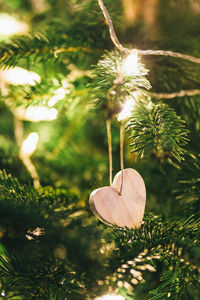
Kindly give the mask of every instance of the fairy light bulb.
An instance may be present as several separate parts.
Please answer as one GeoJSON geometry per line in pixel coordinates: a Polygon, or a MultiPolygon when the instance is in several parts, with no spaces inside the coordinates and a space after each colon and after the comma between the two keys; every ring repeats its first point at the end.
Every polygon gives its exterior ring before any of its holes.
{"type": "Polygon", "coordinates": [[[127,97],[127,98],[123,106],[122,110],[118,115],[117,119],[119,120],[117,121],[121,121],[126,119],[130,117],[131,115],[131,113],[133,109],[136,104],[136,102],[133,97],[127,97]]]}
{"type": "Polygon", "coordinates": [[[48,106],[51,107],[55,105],[58,101],[63,99],[67,93],[71,92],[70,91],[65,89],[61,87],[59,88],[56,90],[55,89],[54,95],[50,98],[48,102],[48,106]]]}
{"type": "Polygon", "coordinates": [[[7,14],[0,14],[0,34],[7,36],[8,36],[16,34],[25,34],[27,33],[29,28],[28,29],[28,24],[20,21],[18,21],[13,17],[7,14]]]}
{"type": "Polygon", "coordinates": [[[127,75],[137,74],[138,70],[138,55],[136,51],[132,52],[131,52],[125,59],[122,64],[122,71],[127,75]]]}
{"type": "Polygon", "coordinates": [[[51,121],[56,119],[57,117],[58,111],[54,108],[43,107],[37,106],[30,106],[27,108],[19,107],[15,109],[15,114],[19,119],[24,120],[35,122],[46,121],[51,121]]]}
{"type": "Polygon", "coordinates": [[[125,298],[119,295],[106,295],[96,298],[96,300],[125,300],[125,298]]]}
{"type": "Polygon", "coordinates": [[[21,155],[24,156],[28,156],[28,157],[32,155],[36,148],[39,138],[38,133],[34,132],[32,133],[29,134],[29,135],[24,141],[20,150],[21,155]]]}
{"type": "Polygon", "coordinates": [[[3,82],[14,85],[19,85],[28,84],[34,86],[35,84],[40,82],[41,80],[40,76],[37,73],[29,71],[23,68],[18,67],[14,67],[7,70],[1,70],[0,73],[0,78],[3,82]]]}

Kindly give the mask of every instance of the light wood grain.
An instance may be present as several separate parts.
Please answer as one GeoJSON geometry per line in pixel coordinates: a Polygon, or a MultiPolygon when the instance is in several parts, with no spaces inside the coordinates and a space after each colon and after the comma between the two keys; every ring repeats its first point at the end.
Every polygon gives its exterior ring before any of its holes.
{"type": "Polygon", "coordinates": [[[114,178],[112,187],[103,187],[96,190],[91,193],[89,201],[91,208],[95,215],[103,221],[108,223],[122,227],[126,227],[131,228],[140,227],[143,218],[146,201],[146,191],[144,182],[142,178],[138,172],[133,169],[129,168],[123,170],[123,183],[121,195],[120,196],[119,191],[121,186],[122,176],[122,171],[118,172],[114,178]]]}

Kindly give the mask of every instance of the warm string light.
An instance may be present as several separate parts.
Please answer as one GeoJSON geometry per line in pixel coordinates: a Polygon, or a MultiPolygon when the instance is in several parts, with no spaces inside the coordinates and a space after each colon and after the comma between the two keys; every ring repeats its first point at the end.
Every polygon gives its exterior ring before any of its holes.
{"type": "Polygon", "coordinates": [[[15,116],[19,119],[22,120],[30,121],[34,122],[47,121],[51,121],[56,119],[57,117],[58,112],[55,108],[51,108],[40,106],[29,106],[28,108],[20,107],[16,108],[14,111],[15,116]]]}
{"type": "Polygon", "coordinates": [[[39,140],[39,137],[37,133],[35,132],[31,133],[29,135],[24,141],[21,147],[20,152],[21,156],[26,156],[30,157],[36,149],[37,144],[39,140]]]}
{"type": "Polygon", "coordinates": [[[122,64],[122,70],[125,74],[126,75],[134,75],[132,74],[137,75],[138,73],[138,54],[136,50],[133,50],[124,60],[122,64]]]}
{"type": "Polygon", "coordinates": [[[62,87],[58,88],[56,91],[55,89],[54,95],[50,98],[48,102],[48,106],[50,107],[54,106],[57,102],[63,99],[64,99],[65,95],[71,91],[67,90],[67,91],[63,88],[62,87]]]}
{"type": "Polygon", "coordinates": [[[19,156],[22,161],[24,164],[33,180],[33,182],[35,189],[39,189],[40,187],[40,183],[38,174],[36,169],[30,158],[36,149],[36,148],[39,138],[38,134],[35,132],[31,133],[30,133],[28,137],[25,139],[20,148],[19,156]]]}
{"type": "MultiPolygon", "coordinates": [[[[19,67],[15,67],[7,70],[0,70],[1,88],[4,95],[8,94],[7,93],[7,89],[6,86],[7,84],[18,85],[24,85],[26,84],[34,86],[36,83],[40,83],[41,79],[39,75],[38,74],[19,67]]],[[[50,108],[42,106],[38,106],[34,105],[35,106],[29,106],[28,108],[20,107],[14,109],[14,114],[18,119],[23,120],[35,122],[44,121],[49,121],[53,120],[57,118],[57,110],[54,108],[50,108]]],[[[58,89],[56,94],[57,100],[60,99],[64,98],[64,94],[63,90],[59,89],[58,89]]]]}
{"type": "Polygon", "coordinates": [[[1,70],[0,73],[0,79],[6,84],[19,85],[23,85],[28,84],[34,86],[35,84],[40,82],[41,80],[40,76],[36,73],[25,69],[20,67],[15,67],[5,70],[1,70]]]}
{"type": "Polygon", "coordinates": [[[106,295],[96,298],[96,300],[125,300],[125,298],[119,295],[106,295]]]}
{"type": "Polygon", "coordinates": [[[122,121],[129,118],[131,115],[131,113],[134,108],[136,104],[136,102],[134,98],[130,96],[128,97],[127,97],[125,102],[124,103],[123,107],[121,111],[118,115],[117,119],[118,121],[122,121]]]}
{"type": "Polygon", "coordinates": [[[5,296],[5,292],[3,291],[1,291],[1,296],[4,297],[5,296]]]}
{"type": "MultiPolygon", "coordinates": [[[[132,51],[124,60],[121,67],[122,72],[127,76],[132,75],[137,75],[138,73],[138,54],[136,51],[132,51]]],[[[133,109],[136,104],[135,98],[137,97],[137,92],[133,92],[132,94],[132,98],[131,96],[127,96],[122,109],[117,118],[119,120],[117,121],[122,121],[130,117],[133,109]]]]}
{"type": "Polygon", "coordinates": [[[16,34],[25,34],[27,33],[29,28],[28,29],[28,24],[20,21],[18,21],[13,17],[7,14],[0,14],[0,34],[3,35],[8,36],[16,34]]]}
{"type": "MultiPolygon", "coordinates": [[[[18,145],[20,147],[19,156],[33,180],[34,187],[39,190],[40,184],[39,176],[35,167],[30,158],[33,153],[36,149],[39,138],[38,133],[31,133],[23,142],[23,126],[21,121],[23,120],[35,122],[44,121],[50,121],[56,119],[58,111],[54,108],[36,105],[27,107],[29,108],[21,107],[14,108],[10,105],[10,101],[8,98],[5,102],[10,108],[14,115],[15,123],[15,134],[18,145]]],[[[19,67],[15,67],[8,70],[0,70],[0,84],[1,92],[4,96],[8,96],[8,90],[7,86],[10,84],[15,85],[24,85],[26,84],[34,86],[42,80],[38,74],[19,67]]],[[[56,94],[57,98],[56,101],[64,98],[64,94],[62,90],[58,89],[56,94]]]]}
{"type": "MultiPolygon", "coordinates": [[[[49,100],[48,105],[49,107],[34,105],[27,108],[19,107],[14,110],[15,115],[18,119],[23,120],[35,122],[46,121],[51,121],[57,118],[57,110],[54,108],[48,108],[54,105],[60,100],[64,98],[68,90],[61,87],[55,91],[55,95],[49,100]]],[[[7,70],[0,70],[1,87],[3,94],[6,95],[7,91],[6,84],[18,85],[24,85],[26,84],[34,86],[36,83],[40,83],[41,78],[38,74],[19,67],[15,67],[7,70]]]]}

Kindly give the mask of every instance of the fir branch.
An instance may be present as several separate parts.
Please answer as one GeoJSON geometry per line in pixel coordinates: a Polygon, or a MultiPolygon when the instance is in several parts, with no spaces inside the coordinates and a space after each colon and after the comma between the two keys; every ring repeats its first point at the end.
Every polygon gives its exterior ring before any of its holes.
{"type": "Polygon", "coordinates": [[[70,273],[70,267],[68,266],[66,261],[61,262],[54,260],[50,260],[49,262],[45,262],[41,267],[40,258],[34,258],[34,264],[31,268],[26,265],[22,259],[17,258],[13,256],[4,258],[5,257],[0,256],[0,276],[4,279],[4,283],[6,288],[6,294],[10,299],[14,299],[16,294],[24,299],[38,299],[39,296],[42,299],[49,299],[52,294],[56,299],[65,300],[68,294],[70,294],[71,290],[76,288],[77,292],[82,293],[79,279],[77,278],[74,282],[74,277],[70,273]],[[65,276],[63,276],[64,268],[68,268],[65,272],[65,276]]]}
{"type": "Polygon", "coordinates": [[[113,232],[116,244],[117,256],[115,263],[116,268],[112,275],[106,277],[104,284],[110,286],[114,289],[118,287],[129,290],[129,286],[136,287],[140,283],[144,283],[145,276],[144,272],[148,271],[153,272],[157,272],[157,266],[164,268],[163,277],[167,274],[168,268],[178,272],[176,278],[181,289],[173,290],[173,277],[168,283],[168,290],[163,283],[163,288],[160,284],[157,289],[151,292],[153,294],[158,296],[162,289],[163,297],[168,295],[171,286],[171,300],[187,292],[187,283],[194,286],[200,281],[198,253],[199,247],[195,241],[199,239],[199,231],[200,219],[196,220],[191,216],[187,219],[164,221],[160,217],[149,214],[145,216],[141,229],[118,229],[113,232]]]}
{"type": "Polygon", "coordinates": [[[65,53],[70,55],[74,55],[73,53],[79,54],[80,52],[87,53],[95,53],[96,49],[89,48],[81,41],[75,37],[69,36],[65,33],[57,35],[55,32],[47,32],[44,34],[39,33],[32,36],[26,36],[16,37],[12,38],[10,42],[1,42],[0,47],[0,67],[7,67],[14,66],[18,64],[20,60],[26,58],[29,64],[31,56],[35,61],[39,56],[41,61],[45,60],[48,58],[54,59],[58,59],[58,53],[65,53]]]}
{"type": "Polygon", "coordinates": [[[183,261],[172,258],[171,264],[172,264],[171,268],[163,273],[160,279],[161,282],[158,287],[150,292],[151,295],[154,295],[149,299],[153,300],[160,299],[198,299],[198,292],[197,292],[199,285],[199,272],[183,261]]]}
{"type": "Polygon", "coordinates": [[[132,97],[134,100],[135,94],[133,93],[138,92],[143,95],[151,87],[149,82],[146,76],[148,73],[148,71],[142,63],[137,63],[137,71],[131,73],[127,75],[123,70],[123,64],[127,57],[127,55],[123,54],[117,50],[111,52],[107,52],[103,57],[98,63],[94,70],[94,75],[92,85],[94,87],[95,91],[96,102],[102,109],[106,111],[108,118],[111,118],[120,112],[127,97],[132,97]]]}
{"type": "Polygon", "coordinates": [[[2,171],[0,171],[0,189],[1,201],[5,196],[8,200],[9,201],[15,203],[20,203],[22,204],[27,201],[28,202],[30,203],[36,196],[37,195],[34,190],[32,190],[26,186],[22,186],[17,179],[12,177],[10,174],[8,176],[5,170],[2,171]]]}
{"type": "Polygon", "coordinates": [[[127,126],[131,131],[131,141],[132,139],[131,147],[133,147],[132,152],[137,152],[137,157],[142,158],[146,154],[151,154],[156,156],[160,163],[165,157],[169,159],[173,157],[179,161],[183,160],[184,149],[182,148],[188,141],[187,137],[188,131],[184,127],[184,123],[176,113],[173,109],[164,104],[154,104],[150,101],[141,101],[134,109],[132,116],[127,126]]]}

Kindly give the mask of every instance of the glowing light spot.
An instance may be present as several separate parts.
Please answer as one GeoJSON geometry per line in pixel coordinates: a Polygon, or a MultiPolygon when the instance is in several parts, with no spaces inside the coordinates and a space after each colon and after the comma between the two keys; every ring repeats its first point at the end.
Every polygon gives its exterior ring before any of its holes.
{"type": "Polygon", "coordinates": [[[54,108],[43,107],[37,106],[31,106],[27,108],[19,107],[15,110],[15,114],[19,119],[24,120],[35,122],[44,121],[51,121],[57,118],[58,111],[54,108]]]}
{"type": "Polygon", "coordinates": [[[28,231],[26,235],[26,238],[29,240],[34,240],[34,238],[44,234],[45,233],[44,228],[43,228],[38,227],[33,230],[34,231],[28,230],[28,231]]]}
{"type": "Polygon", "coordinates": [[[132,280],[131,278],[131,282],[135,285],[137,285],[139,283],[137,279],[133,278],[132,280]]]}
{"type": "Polygon", "coordinates": [[[28,84],[33,86],[34,85],[37,83],[39,83],[41,79],[39,75],[37,73],[29,71],[25,69],[19,67],[15,67],[7,70],[2,70],[0,73],[0,78],[6,83],[12,84],[15,85],[19,85],[28,84]]]}
{"type": "Polygon", "coordinates": [[[132,97],[128,97],[123,106],[123,107],[122,111],[118,114],[118,121],[121,121],[130,117],[131,115],[131,113],[133,109],[136,104],[136,102],[132,97]]]}
{"type": "Polygon", "coordinates": [[[3,290],[1,293],[1,296],[5,297],[3,296],[5,296],[5,292],[3,290]]]}
{"type": "Polygon", "coordinates": [[[13,17],[7,14],[0,14],[0,34],[10,36],[8,35],[21,34],[25,34],[27,33],[29,28],[28,29],[28,24],[23,22],[18,21],[13,17]]]}
{"type": "Polygon", "coordinates": [[[153,103],[151,101],[146,105],[148,106],[146,106],[148,110],[151,110],[153,107],[153,103]]]}
{"type": "Polygon", "coordinates": [[[137,74],[138,70],[138,55],[136,51],[132,52],[131,53],[131,54],[126,57],[122,65],[122,69],[125,74],[128,75],[137,74]]]}
{"type": "Polygon", "coordinates": [[[96,300],[125,300],[125,298],[119,295],[104,295],[104,296],[96,298],[96,300]]]}
{"type": "Polygon", "coordinates": [[[38,134],[35,132],[31,133],[29,135],[24,141],[20,150],[20,152],[22,156],[31,156],[35,150],[38,142],[39,138],[38,134]]]}
{"type": "Polygon", "coordinates": [[[55,105],[58,101],[63,99],[64,98],[66,94],[70,92],[68,88],[67,90],[61,87],[62,88],[57,88],[59,89],[55,90],[53,98],[52,96],[48,102],[48,106],[51,107],[55,105]]]}

